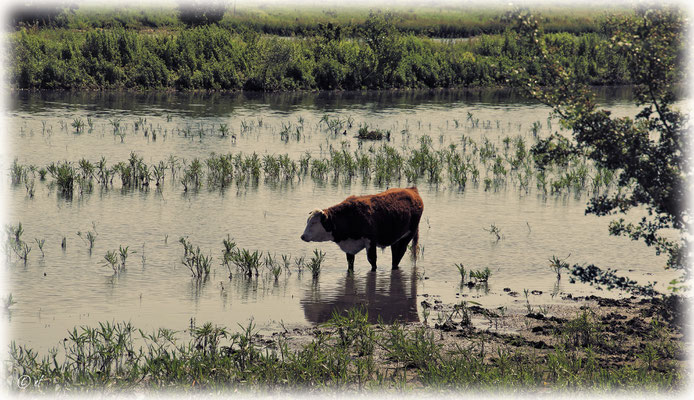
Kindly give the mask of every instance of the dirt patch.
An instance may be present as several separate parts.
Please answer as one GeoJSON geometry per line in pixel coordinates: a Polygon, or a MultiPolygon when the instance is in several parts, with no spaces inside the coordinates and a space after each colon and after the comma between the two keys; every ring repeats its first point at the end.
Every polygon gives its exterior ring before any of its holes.
{"type": "MultiPolygon", "coordinates": [[[[485,355],[485,359],[493,361],[499,350],[530,353],[540,357],[557,351],[590,352],[599,364],[606,367],[628,364],[640,367],[649,362],[648,368],[665,369],[681,369],[687,356],[684,333],[686,301],[680,298],[636,298],[611,299],[594,296],[581,297],[568,297],[572,302],[563,306],[553,305],[549,313],[515,311],[504,315],[496,309],[486,309],[478,305],[461,308],[460,304],[447,304],[423,297],[423,306],[437,310],[437,320],[403,324],[403,330],[410,333],[423,329],[434,337],[436,344],[442,348],[444,354],[453,354],[464,350],[485,355]]],[[[313,328],[287,330],[264,336],[256,336],[257,344],[275,348],[280,341],[293,351],[299,350],[320,336],[328,336],[335,340],[339,336],[336,328],[327,323],[313,328]]],[[[374,361],[387,370],[392,364],[385,344],[374,349],[374,361]]],[[[390,325],[377,325],[372,326],[377,334],[384,334],[390,325]]]]}

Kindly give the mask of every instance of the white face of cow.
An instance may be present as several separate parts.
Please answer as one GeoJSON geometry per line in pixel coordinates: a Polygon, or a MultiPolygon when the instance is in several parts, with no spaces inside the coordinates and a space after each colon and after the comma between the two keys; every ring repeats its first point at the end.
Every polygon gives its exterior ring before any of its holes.
{"type": "Polygon", "coordinates": [[[321,217],[325,215],[323,211],[319,209],[315,209],[310,213],[304,233],[301,235],[301,239],[307,242],[317,242],[330,241],[334,239],[332,233],[326,231],[321,221],[321,217]]]}

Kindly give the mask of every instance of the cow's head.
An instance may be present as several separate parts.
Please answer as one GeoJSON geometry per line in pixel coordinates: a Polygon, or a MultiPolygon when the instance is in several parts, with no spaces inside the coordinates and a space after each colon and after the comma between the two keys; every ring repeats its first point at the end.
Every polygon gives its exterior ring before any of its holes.
{"type": "Polygon", "coordinates": [[[313,241],[318,242],[329,241],[333,240],[333,236],[331,232],[330,225],[326,214],[323,210],[317,209],[310,212],[305,230],[301,237],[303,241],[309,242],[313,241]]]}

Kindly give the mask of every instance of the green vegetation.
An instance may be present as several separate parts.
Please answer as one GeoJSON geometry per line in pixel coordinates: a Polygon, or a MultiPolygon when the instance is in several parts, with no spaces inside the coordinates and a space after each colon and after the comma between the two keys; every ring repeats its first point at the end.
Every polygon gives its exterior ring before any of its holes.
{"type": "MultiPolygon", "coordinates": [[[[207,278],[209,275],[212,259],[211,255],[205,256],[202,252],[199,246],[195,247],[188,241],[187,237],[181,237],[178,242],[182,244],[184,251],[181,261],[186,267],[190,270],[193,277],[198,280],[207,278]]],[[[123,265],[125,264],[125,260],[123,260],[123,265]]]]}
{"type": "MultiPolygon", "coordinates": [[[[236,333],[210,323],[189,328],[189,340],[181,339],[182,334],[162,328],[149,333],[137,329],[129,323],[102,323],[97,327],[79,327],[70,332],[60,349],[54,349],[42,357],[31,348],[11,343],[7,375],[11,380],[28,379],[34,384],[23,389],[37,393],[70,390],[110,389],[124,391],[158,388],[176,388],[188,390],[277,390],[290,388],[314,390],[329,389],[402,389],[417,388],[497,390],[501,387],[520,390],[640,390],[677,391],[686,379],[673,362],[680,350],[672,340],[667,326],[655,320],[638,335],[650,344],[625,355],[624,360],[613,362],[615,338],[601,321],[587,311],[553,329],[553,346],[544,350],[518,347],[523,340],[520,336],[491,336],[468,326],[465,345],[447,346],[437,338],[439,333],[423,326],[369,324],[363,311],[353,309],[343,314],[335,314],[329,322],[315,329],[312,341],[295,349],[290,348],[289,341],[280,335],[271,341],[257,340],[252,322],[236,333]]],[[[461,313],[454,311],[443,326],[453,326],[452,317],[461,313]]]]}
{"type": "MultiPolygon", "coordinates": [[[[208,158],[188,160],[171,155],[165,159],[150,163],[144,162],[142,156],[132,152],[127,160],[109,163],[103,155],[96,161],[81,159],[76,165],[70,162],[50,163],[47,167],[53,179],[38,179],[50,187],[57,187],[61,196],[70,199],[76,193],[89,194],[95,186],[102,190],[119,187],[124,190],[148,190],[153,186],[159,188],[165,183],[180,187],[185,193],[194,193],[204,186],[224,190],[234,185],[239,188],[260,183],[294,182],[309,178],[319,182],[329,181],[348,184],[358,179],[365,183],[371,181],[381,185],[406,185],[426,183],[434,185],[446,185],[463,191],[468,186],[483,185],[484,190],[500,190],[513,186],[528,194],[534,186],[543,195],[589,194],[596,196],[609,194],[614,186],[615,174],[575,152],[562,153],[561,158],[548,158],[547,153],[558,154],[557,147],[548,147],[546,138],[551,130],[551,123],[535,123],[532,128],[535,137],[527,140],[521,125],[497,120],[498,131],[505,135],[491,141],[488,136],[494,129],[494,122],[472,118],[465,122],[458,121],[459,138],[451,137],[447,143],[441,135],[437,146],[429,134],[413,135],[408,128],[395,135],[385,132],[390,141],[381,143],[363,140],[357,143],[357,150],[351,151],[348,142],[344,141],[337,147],[331,144],[317,152],[306,152],[297,158],[284,154],[233,153],[221,154],[211,153],[208,158]],[[416,137],[418,145],[410,147],[411,137],[416,137]],[[481,136],[481,140],[475,141],[469,135],[481,136]],[[394,140],[401,141],[396,148],[394,140]]],[[[220,133],[217,125],[192,127],[188,125],[171,129],[154,126],[150,123],[136,132],[120,126],[119,133],[130,135],[158,134],[165,138],[171,135],[198,140],[210,137],[236,142],[229,132],[220,133]]],[[[281,129],[266,123],[262,127],[254,121],[241,120],[238,137],[247,139],[253,135],[269,134],[284,142],[296,139],[284,133],[291,124],[281,121],[281,129]]],[[[316,127],[305,126],[296,140],[303,140],[301,135],[330,135],[334,138],[342,136],[341,128],[334,132],[326,121],[339,121],[347,130],[354,121],[332,118],[326,114],[316,127]]],[[[10,171],[13,181],[30,182],[46,167],[21,164],[15,160],[10,171]]],[[[493,223],[486,230],[497,240],[504,238],[499,227],[493,223]]],[[[383,130],[367,128],[362,124],[358,131],[383,134],[383,130]]],[[[108,132],[98,120],[93,123],[97,134],[100,126],[108,132]]]]}
{"type": "MultiPolygon", "coordinates": [[[[127,7],[82,5],[25,5],[16,7],[11,20],[15,27],[33,27],[78,30],[123,28],[130,30],[180,30],[191,26],[213,24],[238,32],[251,31],[266,34],[284,36],[325,36],[329,33],[352,38],[365,28],[370,14],[377,13],[386,14],[398,32],[441,38],[464,38],[486,34],[502,34],[507,25],[504,20],[509,8],[506,2],[487,2],[483,7],[479,5],[410,5],[389,4],[385,12],[378,3],[368,7],[358,5],[319,7],[296,4],[284,5],[245,4],[231,5],[221,1],[185,1],[184,7],[173,1],[161,3],[156,7],[131,5],[127,7]]],[[[620,4],[612,6],[600,3],[597,7],[591,4],[572,6],[547,4],[534,6],[533,11],[543,15],[543,22],[548,32],[586,33],[599,31],[606,13],[629,15],[634,11],[620,4]]]]}
{"type": "MultiPolygon", "coordinates": [[[[109,13],[66,13],[62,23],[55,22],[51,28],[20,28],[9,35],[12,57],[9,72],[12,87],[19,89],[93,89],[257,90],[261,91],[416,88],[507,85],[507,79],[514,70],[527,66],[539,73],[541,67],[510,27],[502,12],[464,14],[450,23],[477,35],[469,40],[441,41],[420,35],[432,34],[429,26],[438,15],[445,22],[445,10],[417,18],[377,12],[367,13],[350,30],[335,24],[318,24],[318,28],[303,30],[307,35],[299,38],[286,38],[259,34],[265,28],[249,23],[229,23],[180,25],[165,23],[153,31],[135,28],[136,22],[128,22],[132,17],[125,17],[123,22],[99,22],[100,18],[108,18],[109,13]],[[421,28],[407,28],[402,25],[406,20],[419,21],[421,28]],[[476,28],[472,20],[486,22],[494,27],[476,28]]],[[[575,77],[585,84],[624,84],[632,82],[623,58],[610,45],[609,38],[613,33],[597,13],[591,13],[586,27],[573,29],[572,22],[587,19],[567,14],[546,17],[567,28],[545,36],[544,41],[561,50],[561,64],[572,70],[575,77]]],[[[74,120],[76,132],[82,132],[84,122],[74,120]]],[[[288,24],[295,23],[286,14],[279,19],[288,24]]],[[[439,26],[441,32],[450,29],[439,26]]]]}
{"type": "MultiPolygon", "coordinates": [[[[685,278],[690,274],[688,258],[690,246],[688,225],[692,211],[686,197],[689,186],[689,158],[687,154],[689,127],[688,116],[675,106],[677,84],[686,79],[679,65],[687,49],[685,16],[677,8],[640,9],[634,17],[610,19],[606,25],[612,33],[611,45],[625,62],[624,67],[636,87],[636,102],[644,108],[633,117],[612,117],[609,111],[598,108],[591,93],[574,70],[564,68],[563,49],[547,39],[533,16],[521,13],[516,16],[520,37],[525,38],[523,47],[534,53],[541,69],[521,68],[514,78],[515,83],[530,95],[553,107],[555,113],[572,132],[572,141],[559,134],[549,138],[534,156],[542,154],[543,164],[549,161],[561,163],[567,155],[572,154],[591,159],[601,171],[608,170],[615,174],[618,190],[591,198],[586,212],[601,216],[619,213],[624,214],[635,208],[646,208],[647,214],[634,223],[621,218],[610,223],[610,234],[629,237],[654,247],[657,254],[664,253],[668,255],[667,267],[683,270],[685,278]],[[666,231],[678,231],[678,238],[670,239],[666,231]]],[[[566,178],[570,181],[585,175],[578,173],[566,178]]]]}
{"type": "Polygon", "coordinates": [[[564,260],[566,259],[560,259],[554,255],[547,261],[549,261],[549,265],[551,270],[556,273],[557,277],[557,281],[561,279],[561,271],[564,270],[569,270],[569,264],[564,260]]]}
{"type": "Polygon", "coordinates": [[[25,263],[27,262],[29,253],[30,253],[32,248],[21,238],[24,232],[21,222],[19,222],[17,226],[10,225],[6,226],[6,235],[7,241],[5,245],[6,247],[6,253],[9,257],[10,254],[9,249],[20,259],[25,263]]]}
{"type": "Polygon", "coordinates": [[[321,269],[322,264],[324,260],[326,253],[318,249],[314,249],[314,254],[311,258],[306,264],[306,266],[311,272],[313,278],[315,279],[319,277],[321,269]]]}

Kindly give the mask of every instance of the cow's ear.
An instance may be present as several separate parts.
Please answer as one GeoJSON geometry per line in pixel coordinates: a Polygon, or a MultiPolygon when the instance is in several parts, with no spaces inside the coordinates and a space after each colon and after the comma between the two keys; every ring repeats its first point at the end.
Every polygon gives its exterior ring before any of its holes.
{"type": "Polygon", "coordinates": [[[334,227],[333,222],[330,220],[325,212],[321,211],[320,216],[320,220],[322,225],[327,232],[333,231],[334,227]]]}

